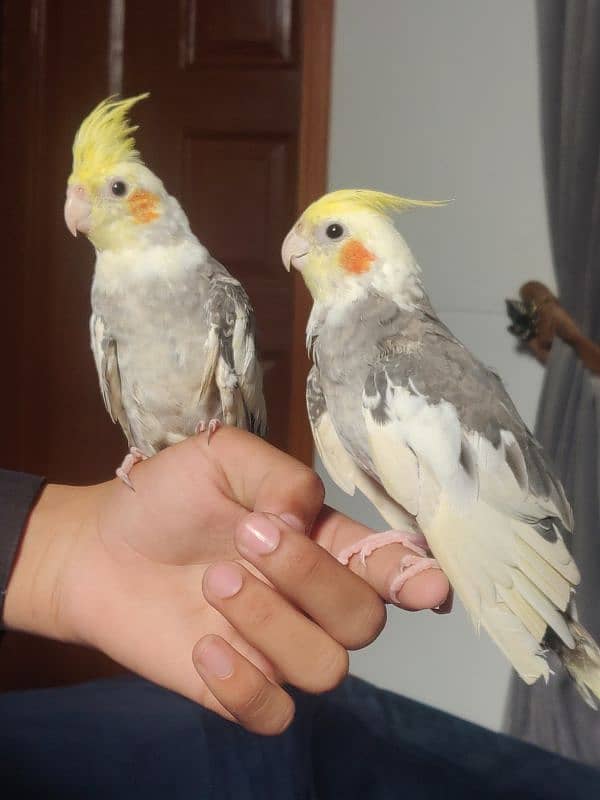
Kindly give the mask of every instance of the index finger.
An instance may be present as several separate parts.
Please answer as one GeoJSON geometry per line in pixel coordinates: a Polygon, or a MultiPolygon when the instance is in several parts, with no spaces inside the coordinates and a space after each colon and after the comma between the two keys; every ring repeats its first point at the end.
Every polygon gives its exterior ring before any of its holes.
{"type": "MultiPolygon", "coordinates": [[[[411,553],[400,544],[390,544],[372,553],[363,565],[356,555],[350,562],[350,568],[371,585],[382,598],[406,610],[415,610],[447,608],[446,603],[450,593],[450,587],[447,577],[439,570],[428,570],[408,579],[398,594],[391,590],[398,573],[402,557],[411,553]]],[[[367,527],[346,517],[342,514],[328,507],[324,507],[314,525],[312,534],[315,540],[335,556],[349,545],[374,532],[367,527]]]]}

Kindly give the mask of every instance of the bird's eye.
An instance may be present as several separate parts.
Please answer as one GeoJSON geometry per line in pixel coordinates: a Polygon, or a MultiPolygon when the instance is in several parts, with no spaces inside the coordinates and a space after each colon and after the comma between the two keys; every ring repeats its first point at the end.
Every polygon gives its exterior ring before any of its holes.
{"type": "Polygon", "coordinates": [[[344,228],[338,223],[331,223],[326,229],[326,234],[328,238],[333,239],[339,239],[344,233],[344,228]]]}
{"type": "Polygon", "coordinates": [[[117,197],[121,197],[125,195],[127,191],[127,186],[124,181],[116,180],[111,185],[111,191],[113,195],[117,197]]]}

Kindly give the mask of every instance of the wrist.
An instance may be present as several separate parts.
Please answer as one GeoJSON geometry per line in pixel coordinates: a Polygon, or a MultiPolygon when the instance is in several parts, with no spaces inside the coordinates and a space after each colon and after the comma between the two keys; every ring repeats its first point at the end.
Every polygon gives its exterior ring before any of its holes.
{"type": "Polygon", "coordinates": [[[32,510],[19,547],[8,586],[4,607],[4,624],[8,628],[64,641],[77,642],[80,638],[71,621],[72,611],[69,606],[68,588],[68,576],[73,569],[78,553],[95,526],[96,495],[99,487],[77,487],[49,484],[43,490],[32,510]]]}

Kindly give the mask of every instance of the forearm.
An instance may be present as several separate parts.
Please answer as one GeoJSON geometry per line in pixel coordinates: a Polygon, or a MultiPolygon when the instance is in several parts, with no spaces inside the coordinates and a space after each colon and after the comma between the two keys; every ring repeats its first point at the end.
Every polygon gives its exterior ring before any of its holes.
{"type": "Polygon", "coordinates": [[[88,523],[90,511],[89,495],[94,489],[54,485],[50,484],[44,487],[27,518],[12,568],[6,591],[3,616],[3,624],[5,628],[31,633],[65,641],[77,640],[64,613],[64,603],[61,588],[63,584],[62,577],[69,567],[77,547],[77,539],[88,523]]]}

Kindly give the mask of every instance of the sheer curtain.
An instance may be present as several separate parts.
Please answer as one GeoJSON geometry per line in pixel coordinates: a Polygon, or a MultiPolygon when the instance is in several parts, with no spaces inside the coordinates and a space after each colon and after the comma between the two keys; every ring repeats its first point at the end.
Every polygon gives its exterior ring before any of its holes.
{"type": "MultiPolygon", "coordinates": [[[[539,50],[543,134],[547,185],[547,200],[555,268],[561,301],[589,337],[600,342],[600,0],[538,0],[539,50]]],[[[582,574],[582,588],[576,593],[580,619],[600,642],[600,515],[599,494],[600,380],[587,371],[566,344],[556,339],[549,359],[538,415],[536,432],[562,479],[575,511],[575,529],[571,547],[582,574]]],[[[600,767],[600,714],[585,706],[566,675],[557,667],[548,687],[539,683],[530,688],[513,676],[507,708],[506,729],[509,733],[570,757],[600,767]]]]}

